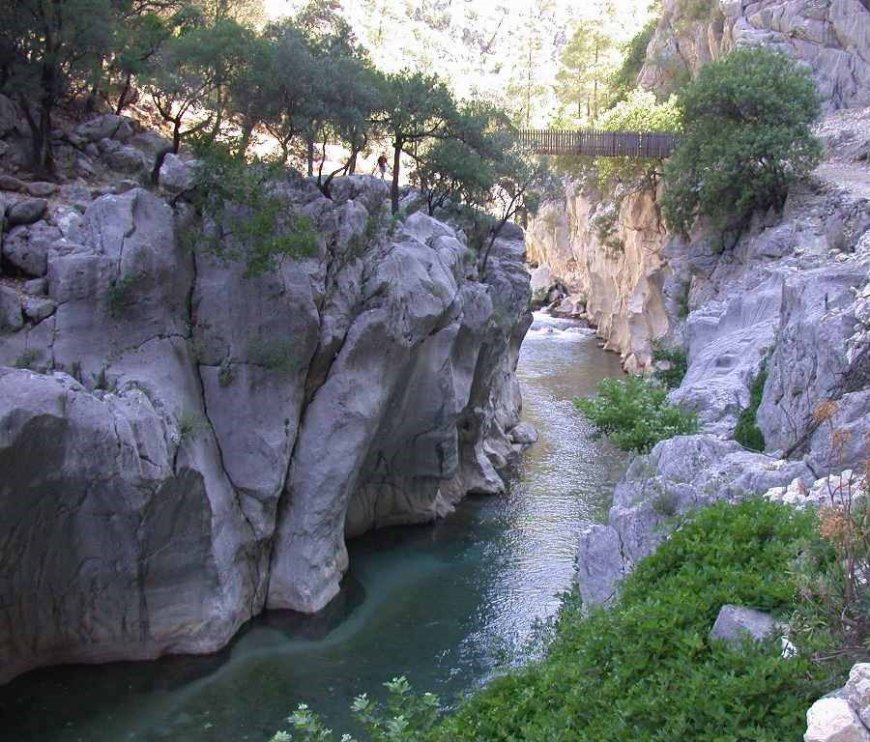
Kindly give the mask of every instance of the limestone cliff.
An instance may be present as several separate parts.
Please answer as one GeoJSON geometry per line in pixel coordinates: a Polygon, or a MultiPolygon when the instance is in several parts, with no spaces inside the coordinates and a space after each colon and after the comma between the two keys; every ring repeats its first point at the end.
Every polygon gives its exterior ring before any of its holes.
{"type": "Polygon", "coordinates": [[[661,19],[648,48],[647,61],[639,77],[639,85],[662,95],[670,93],[682,79],[696,74],[702,66],[740,45],[761,45],[779,50],[806,64],[812,70],[822,99],[829,110],[870,105],[870,7],[862,0],[720,0],[691,4],[683,0],[663,0],[661,19]]]}
{"type": "MultiPolygon", "coordinates": [[[[672,330],[683,336],[688,356],[688,373],[670,398],[698,412],[703,433],[660,442],[648,456],[637,457],[617,489],[607,525],[590,526],[582,536],[579,562],[581,591],[588,602],[600,602],[611,596],[619,578],[666,537],[671,516],[719,499],[735,500],[752,493],[811,492],[815,482],[832,474],[862,472],[870,458],[870,175],[865,156],[870,150],[870,110],[843,111],[828,117],[819,128],[827,144],[828,158],[807,183],[792,189],[782,215],[761,215],[733,249],[718,252],[702,241],[670,240],[662,254],[670,271],[664,293],[686,290],[687,318],[672,317],[672,330]],[[731,439],[739,413],[749,406],[749,388],[764,366],[767,374],[756,419],[766,441],[766,452],[749,452],[731,439]]],[[[830,502],[832,487],[820,487],[830,502]]]]}
{"type": "MultiPolygon", "coordinates": [[[[154,160],[154,139],[118,117],[101,117],[64,136],[57,149],[70,177],[59,186],[0,175],[0,215],[5,214],[0,296],[0,683],[30,668],[60,662],[144,658],[217,649],[265,606],[315,612],[335,597],[348,562],[344,537],[389,524],[425,522],[446,514],[466,492],[496,493],[505,487],[498,473],[519,451],[510,434],[519,419],[520,398],[514,372],[519,346],[531,319],[522,234],[514,231],[497,241],[485,276],[480,277],[462,232],[418,213],[392,224],[383,182],[360,176],[337,181],[330,201],[304,179],[275,185],[288,208],[311,218],[319,238],[315,257],[280,261],[272,271],[251,277],[242,263],[190,248],[185,236],[196,219],[184,195],[190,167],[171,155],[163,165],[160,190],[141,187],[154,160]]],[[[15,111],[2,100],[6,124],[15,111]]],[[[17,137],[15,121],[0,132],[17,137]]]]}
{"type": "Polygon", "coordinates": [[[606,347],[619,353],[627,370],[637,371],[648,367],[652,359],[652,341],[664,335],[669,327],[662,288],[669,272],[661,254],[668,237],[663,224],[655,189],[641,188],[627,193],[601,194],[597,189],[584,186],[581,182],[567,180],[564,200],[547,202],[529,225],[527,237],[529,259],[550,269],[551,274],[570,291],[569,299],[578,309],[585,307],[585,316],[607,342],[606,347]]]}

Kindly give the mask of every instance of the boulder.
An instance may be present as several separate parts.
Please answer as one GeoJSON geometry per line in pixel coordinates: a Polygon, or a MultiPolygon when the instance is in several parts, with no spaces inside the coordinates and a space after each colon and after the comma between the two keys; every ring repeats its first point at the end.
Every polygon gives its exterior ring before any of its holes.
{"type": "Polygon", "coordinates": [[[816,702],[807,713],[807,730],[804,736],[804,742],[870,742],[870,734],[858,716],[845,699],[837,698],[825,698],[816,702]]]}
{"type": "Polygon", "coordinates": [[[44,198],[29,198],[11,205],[7,208],[6,215],[7,224],[11,226],[31,224],[42,218],[46,211],[48,203],[44,198]]]}
{"type": "Polygon", "coordinates": [[[24,117],[18,105],[6,96],[0,94],[0,137],[4,137],[10,134],[16,133],[22,135],[27,134],[28,130],[24,117]]]}
{"type": "Polygon", "coordinates": [[[113,114],[101,114],[77,126],[73,131],[73,136],[79,140],[82,144],[95,143],[105,139],[114,139],[124,143],[134,134],[133,122],[125,117],[113,114]]]}
{"type": "Polygon", "coordinates": [[[5,174],[0,174],[0,190],[15,192],[20,192],[26,189],[27,185],[26,183],[13,176],[5,174]]]}
{"type": "Polygon", "coordinates": [[[738,645],[747,638],[760,641],[769,637],[777,631],[779,625],[769,614],[749,608],[733,605],[723,605],[710,632],[710,639],[719,640],[738,645]]]}
{"type": "Polygon", "coordinates": [[[48,255],[52,245],[63,236],[61,231],[56,227],[41,221],[29,226],[20,226],[13,228],[5,238],[2,244],[2,253],[3,261],[26,274],[33,277],[40,277],[46,275],[48,255]]]}
{"type": "Polygon", "coordinates": [[[527,446],[532,445],[538,441],[538,432],[534,426],[527,422],[521,422],[509,431],[509,437],[513,443],[527,446]]]}
{"type": "Polygon", "coordinates": [[[58,186],[53,183],[40,181],[38,182],[26,183],[25,188],[28,194],[33,197],[43,198],[47,198],[54,195],[58,191],[58,186]]]}
{"type": "Polygon", "coordinates": [[[149,169],[146,157],[142,152],[134,147],[121,144],[115,140],[106,139],[99,141],[103,160],[112,170],[126,174],[144,173],[149,169]]]}
{"type": "Polygon", "coordinates": [[[38,323],[49,317],[55,312],[56,304],[51,299],[40,297],[26,297],[23,303],[23,308],[25,316],[34,323],[38,323]]]}
{"type": "Polygon", "coordinates": [[[164,156],[159,173],[159,185],[169,193],[174,195],[189,190],[194,184],[196,161],[184,161],[177,155],[170,153],[164,156]]]}

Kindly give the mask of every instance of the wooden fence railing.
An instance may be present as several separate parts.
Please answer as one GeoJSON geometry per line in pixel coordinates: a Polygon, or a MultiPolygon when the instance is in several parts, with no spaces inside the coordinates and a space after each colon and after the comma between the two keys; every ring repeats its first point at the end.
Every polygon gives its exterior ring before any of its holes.
{"type": "Polygon", "coordinates": [[[519,142],[521,147],[537,154],[558,155],[574,155],[600,157],[666,158],[671,155],[678,142],[678,135],[671,133],[617,132],[593,130],[534,130],[524,129],[519,131],[519,142]]]}

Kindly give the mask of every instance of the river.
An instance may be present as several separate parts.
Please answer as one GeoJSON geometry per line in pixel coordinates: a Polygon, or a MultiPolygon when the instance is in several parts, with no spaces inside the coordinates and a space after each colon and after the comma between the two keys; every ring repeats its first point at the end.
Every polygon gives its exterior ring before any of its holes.
{"type": "Polygon", "coordinates": [[[307,702],[337,729],[346,727],[350,700],[363,690],[377,696],[382,682],[404,674],[417,689],[433,691],[450,704],[509,664],[520,662],[535,650],[541,626],[558,611],[559,595],[571,586],[579,530],[584,522],[603,520],[614,484],[624,469],[624,457],[605,442],[592,439],[589,426],[572,407],[571,397],[592,393],[599,379],[621,373],[617,356],[602,351],[591,331],[572,322],[537,316],[523,347],[518,371],[523,389],[524,418],[538,428],[541,439],[527,454],[506,496],[468,498],[451,517],[432,526],[388,529],[370,534],[350,544],[350,572],[340,597],[320,615],[270,614],[253,621],[226,650],[211,656],[166,658],[155,662],[53,668],[32,672],[0,690],[0,738],[21,742],[104,742],[168,740],[190,742],[266,741],[299,702],[307,702]]]}

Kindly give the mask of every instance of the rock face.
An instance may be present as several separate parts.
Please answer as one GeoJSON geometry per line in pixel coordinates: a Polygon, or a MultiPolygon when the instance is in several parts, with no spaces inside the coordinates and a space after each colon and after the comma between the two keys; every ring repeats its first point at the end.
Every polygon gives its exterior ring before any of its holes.
{"type": "Polygon", "coordinates": [[[673,301],[665,300],[668,337],[684,343],[689,371],[670,399],[698,412],[703,433],[661,442],[649,455],[635,459],[617,488],[607,524],[588,527],[581,538],[578,577],[585,602],[607,602],[620,579],[665,538],[669,517],[720,499],[733,500],[753,493],[789,502],[820,501],[813,493],[831,493],[844,485],[859,490],[851,471],[861,472],[870,456],[870,213],[870,198],[860,177],[870,179],[853,158],[870,139],[870,113],[855,115],[832,115],[821,128],[829,144],[829,160],[808,183],[793,189],[782,215],[759,215],[751,229],[731,249],[715,252],[704,239],[686,243],[672,238],[661,252],[664,297],[683,295],[688,316],[680,317],[673,301]],[[741,412],[749,406],[749,389],[764,367],[767,376],[756,421],[765,438],[767,454],[749,452],[730,440],[741,412]]]}
{"type": "Polygon", "coordinates": [[[705,63],[719,58],[737,46],[764,46],[778,50],[804,63],[812,70],[822,99],[829,110],[870,105],[870,10],[862,0],[832,0],[822,3],[811,0],[721,0],[709,4],[709,10],[696,10],[689,16],[682,10],[686,5],[678,0],[663,0],[661,20],[647,50],[647,61],[639,76],[640,86],[666,96],[686,74],[694,76],[705,63]]]}
{"type": "MultiPolygon", "coordinates": [[[[383,525],[427,521],[446,514],[466,492],[499,492],[505,487],[498,473],[533,435],[518,429],[520,399],[514,371],[520,343],[531,320],[522,236],[497,240],[485,277],[480,277],[460,232],[419,213],[390,228],[385,184],[363,176],[336,183],[332,202],[305,180],[280,186],[289,209],[310,216],[319,235],[316,256],[279,262],[265,275],[247,276],[244,263],[189,249],[179,236],[193,224],[190,207],[181,199],[174,206],[141,187],[94,198],[67,186],[50,199],[42,221],[6,234],[9,276],[0,280],[0,561],[0,683],[30,668],[58,662],[150,658],[166,653],[212,651],[225,644],[241,624],[267,606],[316,612],[335,595],[348,561],[343,539],[383,525]]],[[[81,141],[130,139],[124,121],[110,120],[74,133],[81,141]]]]}
{"type": "Polygon", "coordinates": [[[584,188],[581,183],[567,182],[564,200],[545,204],[529,226],[527,237],[529,259],[547,267],[552,277],[567,286],[575,303],[586,305],[586,317],[596,328],[598,335],[606,340],[608,348],[620,353],[627,370],[634,371],[648,368],[652,359],[652,340],[667,333],[668,323],[662,289],[668,273],[661,255],[667,236],[662,221],[656,192],[647,190],[604,197],[593,188],[584,188]]]}
{"type": "Polygon", "coordinates": [[[853,666],[847,684],[835,693],[816,702],[807,713],[808,728],[804,736],[804,742],[866,742],[870,737],[870,664],[860,663],[853,666]]]}

